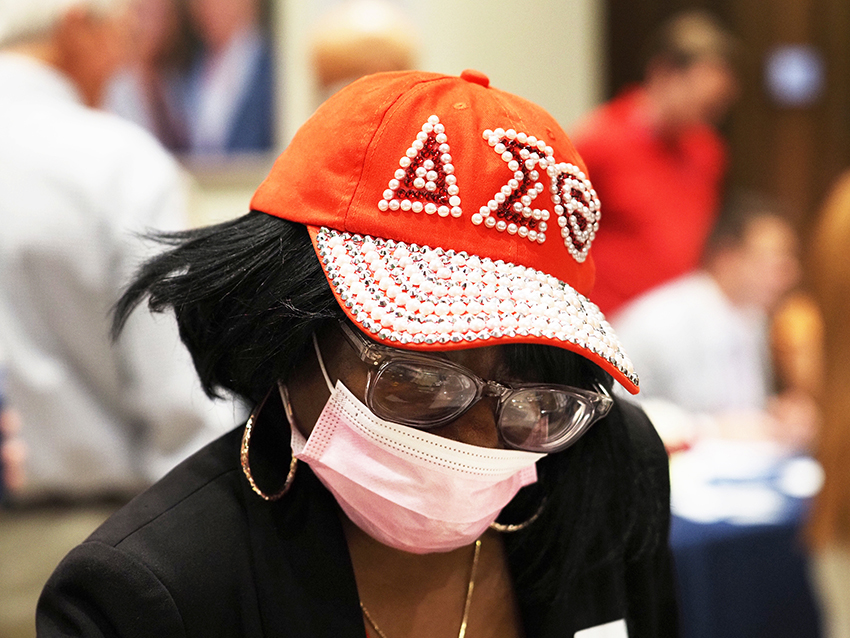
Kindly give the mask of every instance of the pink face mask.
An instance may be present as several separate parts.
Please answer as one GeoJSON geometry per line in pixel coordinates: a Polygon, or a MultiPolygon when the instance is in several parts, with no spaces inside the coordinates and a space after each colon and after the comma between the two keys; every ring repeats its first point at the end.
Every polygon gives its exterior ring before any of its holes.
{"type": "MultiPolygon", "coordinates": [[[[522,487],[537,481],[535,462],[546,455],[524,451],[486,448],[461,443],[424,431],[380,420],[339,381],[306,442],[296,427],[292,427],[292,448],[294,457],[307,463],[336,500],[344,512],[358,527],[383,544],[417,554],[449,551],[473,543],[488,527],[522,487]]],[[[289,406],[284,392],[284,406],[289,406]]]]}

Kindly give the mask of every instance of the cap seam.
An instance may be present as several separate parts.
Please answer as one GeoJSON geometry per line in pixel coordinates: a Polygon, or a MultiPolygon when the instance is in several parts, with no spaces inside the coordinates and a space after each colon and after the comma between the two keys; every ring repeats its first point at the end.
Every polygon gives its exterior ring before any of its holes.
{"type": "MultiPolygon", "coordinates": [[[[365,170],[367,156],[377,133],[383,123],[384,119],[389,108],[384,111],[384,115],[380,120],[378,124],[371,133],[364,133],[362,136],[364,150],[360,158],[359,165],[359,170],[356,176],[352,180],[352,188],[345,189],[342,194],[348,193],[348,197],[340,197],[340,207],[343,212],[343,216],[342,225],[344,229],[348,230],[348,219],[351,212],[352,203],[355,199],[360,186],[363,180],[363,174],[365,170]]],[[[376,118],[380,113],[380,108],[376,108],[375,112],[376,118]]]]}
{"type": "Polygon", "coordinates": [[[375,145],[380,142],[380,138],[385,132],[384,124],[390,112],[401,100],[421,87],[429,83],[451,79],[447,76],[438,76],[421,80],[406,88],[390,100],[383,102],[381,106],[375,110],[376,117],[383,111],[379,122],[370,135],[363,136],[365,150],[361,158],[360,169],[354,182],[354,188],[350,189],[351,194],[347,200],[343,199],[344,217],[343,221],[344,229],[348,230],[348,218],[352,210],[352,203],[357,199],[358,193],[363,183],[363,175],[368,164],[367,159],[375,145]]]}

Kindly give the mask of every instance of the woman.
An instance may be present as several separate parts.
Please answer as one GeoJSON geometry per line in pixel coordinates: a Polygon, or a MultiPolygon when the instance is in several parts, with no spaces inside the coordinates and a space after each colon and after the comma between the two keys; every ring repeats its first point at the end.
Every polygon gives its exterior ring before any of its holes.
{"type": "Polygon", "coordinates": [[[45,588],[38,613],[39,635],[334,636],[664,636],[676,633],[666,535],[669,517],[666,455],[648,420],[628,402],[610,399],[612,377],[634,393],[638,380],[605,319],[584,296],[594,277],[588,251],[598,226],[599,203],[569,140],[551,116],[529,102],[492,88],[483,74],[467,70],[460,78],[415,72],[368,75],[335,95],[301,128],[255,195],[250,214],[229,223],[165,237],[172,249],[148,263],[117,306],[116,327],[147,294],[153,310],[173,310],[207,392],[232,391],[257,405],[243,432],[233,432],[194,456],[119,513],[65,559],[45,588]]]}

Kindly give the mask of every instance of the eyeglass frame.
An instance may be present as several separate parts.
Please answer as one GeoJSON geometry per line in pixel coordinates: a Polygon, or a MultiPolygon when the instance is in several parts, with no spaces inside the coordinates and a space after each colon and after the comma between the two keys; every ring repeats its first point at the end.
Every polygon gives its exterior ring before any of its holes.
{"type": "Polygon", "coordinates": [[[615,403],[607,389],[601,383],[594,383],[595,391],[559,384],[526,383],[516,384],[503,383],[482,378],[467,368],[446,359],[421,352],[397,349],[374,342],[343,320],[339,322],[341,331],[362,362],[370,366],[367,376],[365,395],[366,405],[380,417],[399,424],[423,430],[428,430],[440,427],[461,417],[482,399],[488,397],[496,397],[498,404],[495,413],[496,428],[503,443],[514,449],[525,449],[506,440],[501,431],[501,413],[508,400],[519,392],[529,390],[552,390],[590,403],[593,413],[586,423],[551,450],[530,450],[537,452],[556,452],[564,450],[577,441],[589,427],[606,416],[615,403]],[[372,398],[374,390],[373,380],[378,378],[382,370],[391,363],[398,360],[417,361],[426,361],[431,365],[436,363],[448,370],[456,371],[472,381],[476,388],[475,396],[464,408],[456,413],[438,420],[424,423],[398,416],[388,414],[382,409],[379,414],[372,398]]]}

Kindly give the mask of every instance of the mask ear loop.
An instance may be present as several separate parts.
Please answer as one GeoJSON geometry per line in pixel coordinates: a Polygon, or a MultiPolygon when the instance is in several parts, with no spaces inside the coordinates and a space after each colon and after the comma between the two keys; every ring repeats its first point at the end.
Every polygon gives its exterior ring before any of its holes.
{"type": "Polygon", "coordinates": [[[324,362],[315,333],[312,333],[312,341],[319,365],[327,386],[330,393],[333,394],[334,390],[334,385],[331,381],[324,362]]]}
{"type": "MultiPolygon", "coordinates": [[[[276,501],[283,497],[289,490],[294,479],[297,467],[297,459],[293,456],[290,463],[290,467],[283,488],[274,494],[267,494],[263,492],[255,481],[251,471],[249,457],[250,440],[256,420],[274,388],[272,388],[263,400],[255,407],[246,423],[242,439],[240,451],[240,460],[242,469],[253,491],[263,499],[267,501],[276,501]]],[[[285,386],[279,384],[280,391],[288,419],[291,412],[288,396],[285,386]]]]}

